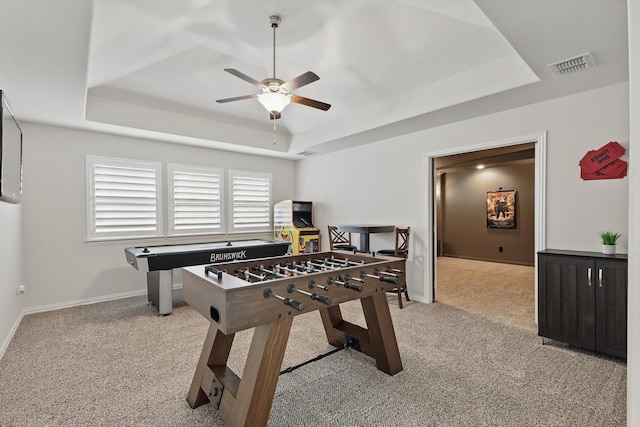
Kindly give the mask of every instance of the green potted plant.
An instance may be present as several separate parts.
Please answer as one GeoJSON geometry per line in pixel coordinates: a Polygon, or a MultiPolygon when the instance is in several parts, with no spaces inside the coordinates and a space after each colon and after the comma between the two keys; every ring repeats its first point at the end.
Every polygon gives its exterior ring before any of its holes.
{"type": "Polygon", "coordinates": [[[616,250],[616,244],[618,240],[621,236],[621,234],[613,232],[605,231],[607,232],[601,232],[600,235],[602,243],[602,250],[603,254],[615,254],[616,250]]]}

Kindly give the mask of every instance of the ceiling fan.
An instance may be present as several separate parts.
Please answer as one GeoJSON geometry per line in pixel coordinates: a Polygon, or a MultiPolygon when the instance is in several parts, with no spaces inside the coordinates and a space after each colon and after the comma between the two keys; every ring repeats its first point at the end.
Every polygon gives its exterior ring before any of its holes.
{"type": "Polygon", "coordinates": [[[332,106],[329,104],[293,94],[292,92],[296,89],[320,79],[315,73],[309,71],[287,82],[275,77],[275,51],[276,43],[275,39],[276,31],[281,21],[280,16],[269,16],[269,20],[273,29],[273,78],[267,78],[260,82],[235,69],[223,69],[227,72],[246,81],[260,89],[261,93],[216,100],[219,103],[226,103],[245,99],[258,98],[258,100],[268,111],[271,119],[277,119],[281,118],[281,111],[291,102],[296,103],[326,111],[332,106]]]}

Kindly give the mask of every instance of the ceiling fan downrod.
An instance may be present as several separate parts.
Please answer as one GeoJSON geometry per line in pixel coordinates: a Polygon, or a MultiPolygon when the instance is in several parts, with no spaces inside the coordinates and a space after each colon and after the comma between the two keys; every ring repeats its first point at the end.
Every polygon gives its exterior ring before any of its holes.
{"type": "Polygon", "coordinates": [[[280,17],[276,15],[273,15],[269,17],[269,21],[271,22],[271,26],[273,29],[273,77],[275,80],[276,76],[276,30],[278,27],[281,21],[280,17]]]}

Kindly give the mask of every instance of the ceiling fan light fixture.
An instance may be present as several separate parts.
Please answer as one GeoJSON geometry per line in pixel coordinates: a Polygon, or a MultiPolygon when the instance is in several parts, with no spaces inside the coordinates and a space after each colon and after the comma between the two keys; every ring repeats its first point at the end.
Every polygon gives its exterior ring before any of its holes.
{"type": "Polygon", "coordinates": [[[280,79],[276,78],[276,30],[281,21],[280,16],[272,15],[269,20],[273,29],[273,77],[265,79],[260,82],[237,70],[229,68],[223,70],[257,87],[262,93],[215,100],[219,103],[224,103],[247,99],[252,99],[257,98],[258,100],[270,114],[270,120],[280,119],[282,110],[291,102],[326,111],[332,106],[329,104],[300,96],[293,93],[294,90],[320,79],[314,72],[308,71],[286,82],[280,79]]]}
{"type": "Polygon", "coordinates": [[[268,112],[274,115],[281,113],[284,108],[289,104],[291,100],[289,96],[276,92],[269,92],[258,95],[258,100],[265,108],[268,112]]]}

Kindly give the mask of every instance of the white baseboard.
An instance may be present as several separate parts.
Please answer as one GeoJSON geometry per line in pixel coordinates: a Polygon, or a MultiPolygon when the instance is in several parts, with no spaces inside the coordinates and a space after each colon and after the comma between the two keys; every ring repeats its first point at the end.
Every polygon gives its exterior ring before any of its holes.
{"type": "MultiPolygon", "coordinates": [[[[133,297],[148,294],[146,289],[141,290],[131,291],[127,292],[96,297],[59,303],[30,307],[23,310],[22,314],[24,315],[50,311],[98,303],[133,297]]],[[[173,284],[173,290],[183,289],[183,283],[173,284]]]]}
{"type": "Polygon", "coordinates": [[[0,360],[2,359],[17,329],[20,324],[22,319],[24,316],[24,311],[22,311],[19,315],[14,324],[8,335],[0,348],[0,360]]]}
{"type": "Polygon", "coordinates": [[[137,296],[143,295],[147,295],[147,289],[127,292],[96,297],[51,304],[25,308],[22,313],[24,315],[44,312],[68,308],[85,305],[87,305],[115,300],[137,296]]]}
{"type": "MultiPolygon", "coordinates": [[[[22,320],[25,315],[38,313],[62,309],[91,304],[138,296],[147,294],[146,289],[127,292],[97,297],[58,303],[31,307],[23,309],[14,324],[11,330],[0,348],[0,360],[3,357],[22,320]]],[[[182,284],[178,287],[181,288],[182,284]]]]}
{"type": "MultiPolygon", "coordinates": [[[[146,289],[139,290],[90,298],[32,307],[23,309],[14,324],[11,330],[0,348],[0,360],[1,360],[17,330],[22,320],[25,315],[51,311],[79,306],[86,305],[144,295],[148,294],[146,289]]],[[[182,289],[183,287],[182,283],[172,285],[174,290],[182,289]]]]}

